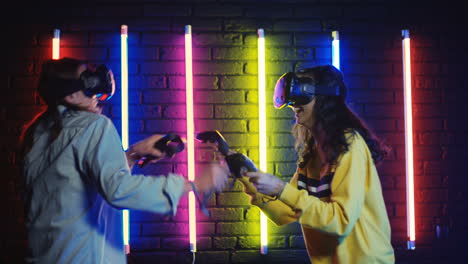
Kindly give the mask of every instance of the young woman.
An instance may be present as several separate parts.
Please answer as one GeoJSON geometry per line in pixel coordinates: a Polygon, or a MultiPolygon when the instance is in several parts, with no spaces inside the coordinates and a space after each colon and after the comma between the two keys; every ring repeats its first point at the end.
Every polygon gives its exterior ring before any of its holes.
{"type": "Polygon", "coordinates": [[[312,263],[394,263],[394,254],[390,238],[390,227],[378,174],[375,165],[385,157],[386,149],[357,116],[345,104],[346,90],[342,73],[333,66],[325,65],[302,70],[298,72],[285,74],[277,82],[274,101],[275,107],[281,108],[287,105],[295,112],[296,124],[293,128],[299,159],[296,172],[290,182],[286,183],[274,176],[263,172],[249,172],[243,180],[247,191],[252,197],[252,203],[260,207],[276,224],[281,225],[296,221],[301,224],[308,253],[312,263]]]}
{"type": "Polygon", "coordinates": [[[26,223],[28,231],[28,242],[27,263],[127,263],[123,243],[122,220],[122,209],[132,209],[143,210],[162,214],[175,215],[179,199],[194,187],[201,193],[221,190],[226,182],[228,174],[218,163],[208,166],[203,174],[192,185],[179,175],[171,173],[157,177],[131,174],[131,168],[135,162],[145,156],[165,157],[163,154],[152,146],[162,135],[154,135],[131,146],[127,152],[122,151],[120,138],[110,119],[100,114],[99,99],[110,98],[114,89],[113,74],[103,66],[93,69],[89,69],[79,61],[74,59],[65,58],[55,61],[44,62],[37,92],[47,104],[47,110],[38,117],[25,131],[23,141],[23,173],[24,195],[26,207],[26,223]]]}

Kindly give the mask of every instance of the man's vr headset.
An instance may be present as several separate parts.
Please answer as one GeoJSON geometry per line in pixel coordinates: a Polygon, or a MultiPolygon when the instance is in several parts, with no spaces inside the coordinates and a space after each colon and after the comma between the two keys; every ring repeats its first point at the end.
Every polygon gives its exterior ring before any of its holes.
{"type": "Polygon", "coordinates": [[[293,72],[289,72],[282,75],[278,80],[275,87],[273,101],[275,108],[280,109],[286,106],[309,104],[316,95],[323,95],[338,96],[342,95],[341,90],[340,82],[332,82],[328,83],[318,82],[311,78],[307,77],[299,77],[293,72]]]}
{"type": "Polygon", "coordinates": [[[115,91],[115,81],[112,72],[104,65],[100,65],[95,70],[89,69],[89,68],[82,72],[79,79],[56,78],[49,78],[47,82],[49,98],[54,98],[59,99],[78,91],[82,90],[86,96],[91,97],[95,95],[101,102],[110,99],[113,95],[115,91]]]}

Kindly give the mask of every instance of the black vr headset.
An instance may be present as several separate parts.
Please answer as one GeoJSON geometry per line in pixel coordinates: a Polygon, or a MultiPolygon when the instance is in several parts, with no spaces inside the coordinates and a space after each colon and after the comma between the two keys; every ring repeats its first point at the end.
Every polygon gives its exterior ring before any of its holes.
{"type": "Polygon", "coordinates": [[[280,109],[285,106],[300,105],[308,104],[317,95],[343,96],[344,91],[343,90],[342,82],[335,81],[327,82],[320,82],[308,77],[299,77],[293,72],[288,72],[281,76],[276,83],[273,100],[275,108],[280,109]]]}
{"type": "Polygon", "coordinates": [[[89,68],[82,72],[79,79],[71,79],[54,77],[47,80],[48,97],[51,98],[59,99],[78,91],[82,90],[86,96],[91,97],[95,96],[101,101],[109,100],[113,95],[115,91],[115,83],[112,72],[104,65],[100,65],[94,70],[89,69],[89,68]]]}

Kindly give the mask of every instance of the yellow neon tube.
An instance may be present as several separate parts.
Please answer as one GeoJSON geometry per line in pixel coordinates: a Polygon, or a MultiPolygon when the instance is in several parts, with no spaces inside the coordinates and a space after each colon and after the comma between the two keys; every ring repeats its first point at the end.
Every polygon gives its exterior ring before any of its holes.
{"type": "MultiPolygon", "coordinates": [[[[121,28],[121,122],[122,142],[122,146],[124,150],[128,149],[129,140],[128,127],[128,48],[127,43],[128,33],[128,29],[127,25],[122,25],[121,28]]],[[[123,210],[123,228],[125,251],[127,254],[130,253],[129,236],[130,238],[129,221],[129,210],[123,210]]]]}
{"type": "MultiPolygon", "coordinates": [[[[266,172],[267,170],[267,147],[266,124],[266,95],[265,89],[266,85],[265,68],[265,44],[264,29],[258,29],[258,89],[259,123],[259,166],[260,170],[266,172]]],[[[260,218],[261,250],[261,254],[267,254],[268,250],[268,224],[266,215],[262,212],[260,212],[260,218]]]]}
{"type": "Polygon", "coordinates": [[[410,37],[408,30],[402,30],[403,63],[404,95],[405,132],[405,142],[406,164],[407,211],[407,225],[408,245],[408,249],[413,250],[415,249],[415,226],[414,181],[413,144],[413,135],[412,112],[412,98],[411,75],[410,37]]]}
{"type": "MultiPolygon", "coordinates": [[[[192,182],[195,178],[195,170],[194,147],[194,136],[193,93],[193,80],[192,57],[192,34],[191,25],[185,25],[185,59],[186,81],[186,106],[187,138],[188,168],[188,180],[192,182]]],[[[195,197],[192,191],[188,194],[189,208],[189,234],[190,252],[196,252],[196,216],[195,197]]]]}
{"type": "Polygon", "coordinates": [[[52,41],[52,59],[57,60],[60,58],[60,30],[58,29],[54,29],[54,35],[52,41]]]}

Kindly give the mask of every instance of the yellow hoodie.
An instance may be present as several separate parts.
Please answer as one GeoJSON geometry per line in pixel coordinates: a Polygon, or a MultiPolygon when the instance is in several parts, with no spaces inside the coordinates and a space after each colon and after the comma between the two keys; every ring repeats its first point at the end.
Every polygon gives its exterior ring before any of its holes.
{"type": "Polygon", "coordinates": [[[277,201],[257,192],[250,182],[245,177],[241,180],[245,186],[245,191],[252,196],[252,204],[258,206],[276,225],[282,225],[297,221],[301,224],[306,246],[312,264],[333,263],[340,263],[349,264],[394,263],[394,253],[390,240],[390,227],[382,192],[379,177],[370,152],[363,138],[356,131],[355,135],[348,133],[349,150],[338,158],[338,164],[331,174],[321,177],[317,165],[317,159],[311,159],[304,168],[298,168],[292,179],[285,187],[277,201]]]}

